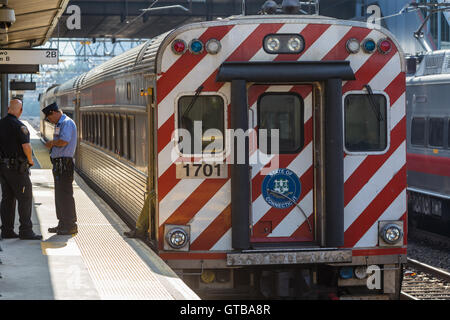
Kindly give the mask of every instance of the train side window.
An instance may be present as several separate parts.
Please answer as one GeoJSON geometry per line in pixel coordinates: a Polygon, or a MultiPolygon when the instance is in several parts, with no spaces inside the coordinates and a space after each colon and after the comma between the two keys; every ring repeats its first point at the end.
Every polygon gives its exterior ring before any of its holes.
{"type": "Polygon", "coordinates": [[[123,149],[122,146],[122,131],[121,120],[120,115],[116,114],[115,117],[115,152],[116,154],[121,156],[122,154],[123,149]]]}
{"type": "Polygon", "coordinates": [[[113,152],[115,151],[115,130],[114,126],[115,126],[114,116],[113,114],[109,114],[108,119],[109,117],[109,130],[110,128],[109,135],[109,150],[113,152]]]}
{"type": "Polygon", "coordinates": [[[133,116],[128,116],[127,119],[127,126],[128,146],[128,152],[129,160],[133,162],[135,162],[135,135],[135,117],[133,116]]]}
{"type": "Polygon", "coordinates": [[[94,120],[94,124],[95,128],[94,133],[95,131],[95,136],[94,141],[96,145],[99,145],[99,136],[100,138],[99,131],[99,117],[98,113],[95,113],[94,120]]]}
{"type": "Polygon", "coordinates": [[[191,138],[191,145],[184,145],[181,139],[185,137],[180,137],[181,147],[181,152],[185,154],[194,154],[195,148],[195,138],[201,138],[202,152],[205,153],[215,154],[223,151],[225,145],[224,132],[224,101],[222,97],[217,95],[204,95],[196,96],[190,95],[181,97],[178,101],[178,128],[187,130],[191,138]],[[194,128],[195,122],[201,122],[201,128],[203,137],[194,137],[194,128]]]}
{"type": "Polygon", "coordinates": [[[105,115],[104,113],[101,113],[101,130],[102,134],[101,145],[103,148],[106,148],[106,136],[107,136],[106,132],[105,115]]]}
{"type": "Polygon", "coordinates": [[[444,143],[444,119],[440,118],[430,118],[429,121],[429,145],[435,147],[443,147],[444,143]]]}
{"type": "Polygon", "coordinates": [[[412,119],[411,130],[411,144],[413,145],[424,146],[425,142],[425,119],[423,118],[414,118],[412,119]]]}
{"type": "Polygon", "coordinates": [[[448,132],[447,147],[450,148],[450,118],[447,123],[448,125],[448,129],[447,127],[448,132]]]}
{"type": "Polygon", "coordinates": [[[370,96],[367,94],[347,94],[344,100],[344,134],[345,148],[346,152],[377,152],[377,153],[385,151],[388,147],[387,108],[387,100],[385,96],[381,94],[373,94],[370,96]]]}
{"type": "Polygon", "coordinates": [[[271,137],[272,129],[279,129],[279,154],[297,153],[304,147],[304,103],[302,97],[296,93],[265,93],[259,97],[257,106],[258,114],[258,131],[259,135],[258,144],[258,148],[263,152],[267,154],[272,154],[271,137]],[[260,144],[261,137],[261,129],[267,130],[267,150],[264,150],[264,144],[260,144]]]}
{"type": "Polygon", "coordinates": [[[131,100],[131,83],[129,82],[127,82],[127,100],[131,100]]]}
{"type": "Polygon", "coordinates": [[[92,114],[89,113],[88,115],[89,131],[88,136],[89,134],[89,142],[93,143],[93,125],[92,114]]]}
{"type": "Polygon", "coordinates": [[[128,150],[128,130],[127,125],[128,125],[126,116],[121,116],[121,140],[122,145],[121,152],[121,156],[123,156],[128,159],[129,155],[128,150]]]}

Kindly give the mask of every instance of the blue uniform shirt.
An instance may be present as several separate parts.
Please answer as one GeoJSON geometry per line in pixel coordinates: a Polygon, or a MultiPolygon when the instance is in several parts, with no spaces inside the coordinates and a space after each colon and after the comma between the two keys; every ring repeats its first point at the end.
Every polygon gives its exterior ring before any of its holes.
{"type": "Polygon", "coordinates": [[[69,143],[64,147],[59,147],[53,146],[51,153],[51,158],[68,157],[73,157],[75,152],[77,140],[77,130],[74,121],[64,114],[63,114],[60,119],[56,125],[55,130],[53,137],[54,140],[63,140],[69,143]]]}

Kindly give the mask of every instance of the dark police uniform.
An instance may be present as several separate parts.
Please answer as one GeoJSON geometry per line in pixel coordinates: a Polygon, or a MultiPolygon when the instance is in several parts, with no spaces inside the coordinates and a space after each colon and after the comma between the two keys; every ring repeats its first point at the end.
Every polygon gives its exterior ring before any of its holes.
{"type": "Polygon", "coordinates": [[[18,203],[18,210],[20,223],[19,234],[20,238],[35,238],[32,228],[31,213],[32,215],[32,186],[29,174],[29,167],[27,158],[23,152],[22,145],[30,142],[30,135],[26,126],[13,115],[9,114],[0,120],[0,178],[2,190],[2,199],[0,209],[0,213],[2,224],[1,228],[3,238],[11,237],[15,237],[14,228],[16,200],[18,203]]]}
{"type": "MultiPolygon", "coordinates": [[[[77,228],[76,221],[77,221],[75,203],[73,195],[74,165],[73,158],[76,146],[77,139],[76,126],[73,120],[63,113],[55,128],[53,140],[63,140],[68,142],[68,146],[60,147],[53,146],[50,155],[53,166],[53,174],[55,186],[55,203],[56,215],[59,222],[57,227],[53,228],[49,228],[49,232],[56,232],[59,234],[72,234],[77,232],[77,228]]],[[[41,111],[47,116],[51,111],[55,112],[59,110],[57,103],[52,103],[41,111]]]]}

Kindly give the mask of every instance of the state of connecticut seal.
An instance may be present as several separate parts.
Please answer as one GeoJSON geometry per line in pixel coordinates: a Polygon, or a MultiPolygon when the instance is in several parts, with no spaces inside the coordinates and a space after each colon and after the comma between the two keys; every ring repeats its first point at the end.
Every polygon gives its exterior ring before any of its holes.
{"type": "Polygon", "coordinates": [[[292,171],[288,169],[276,169],[264,178],[262,185],[262,193],[265,200],[270,206],[281,209],[288,208],[297,203],[301,193],[301,185],[299,177],[292,171]]]}

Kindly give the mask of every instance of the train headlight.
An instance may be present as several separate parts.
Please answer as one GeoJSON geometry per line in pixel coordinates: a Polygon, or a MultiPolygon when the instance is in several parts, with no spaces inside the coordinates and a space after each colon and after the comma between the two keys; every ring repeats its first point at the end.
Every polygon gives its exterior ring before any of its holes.
{"type": "Polygon", "coordinates": [[[305,43],[304,39],[301,35],[297,34],[269,34],[264,37],[263,43],[263,47],[266,52],[270,54],[282,54],[280,53],[289,54],[297,54],[303,51],[305,47],[305,43]]]}
{"type": "Polygon", "coordinates": [[[400,241],[403,237],[403,233],[402,228],[398,223],[388,222],[383,225],[380,229],[380,236],[385,243],[389,245],[394,245],[400,242],[400,241]]]}
{"type": "Polygon", "coordinates": [[[269,52],[274,53],[280,50],[280,42],[278,38],[274,37],[268,37],[265,41],[264,48],[269,52]]]}
{"type": "Polygon", "coordinates": [[[164,250],[180,250],[187,251],[189,248],[189,239],[190,241],[189,232],[189,226],[188,226],[165,225],[165,236],[166,244],[164,250]]]}
{"type": "Polygon", "coordinates": [[[189,44],[189,51],[194,54],[198,54],[202,53],[204,49],[204,45],[203,44],[200,40],[196,39],[193,39],[189,44]]]}
{"type": "Polygon", "coordinates": [[[295,37],[293,37],[288,40],[287,45],[288,49],[293,52],[298,52],[303,46],[303,42],[302,44],[301,38],[295,37]]]}

